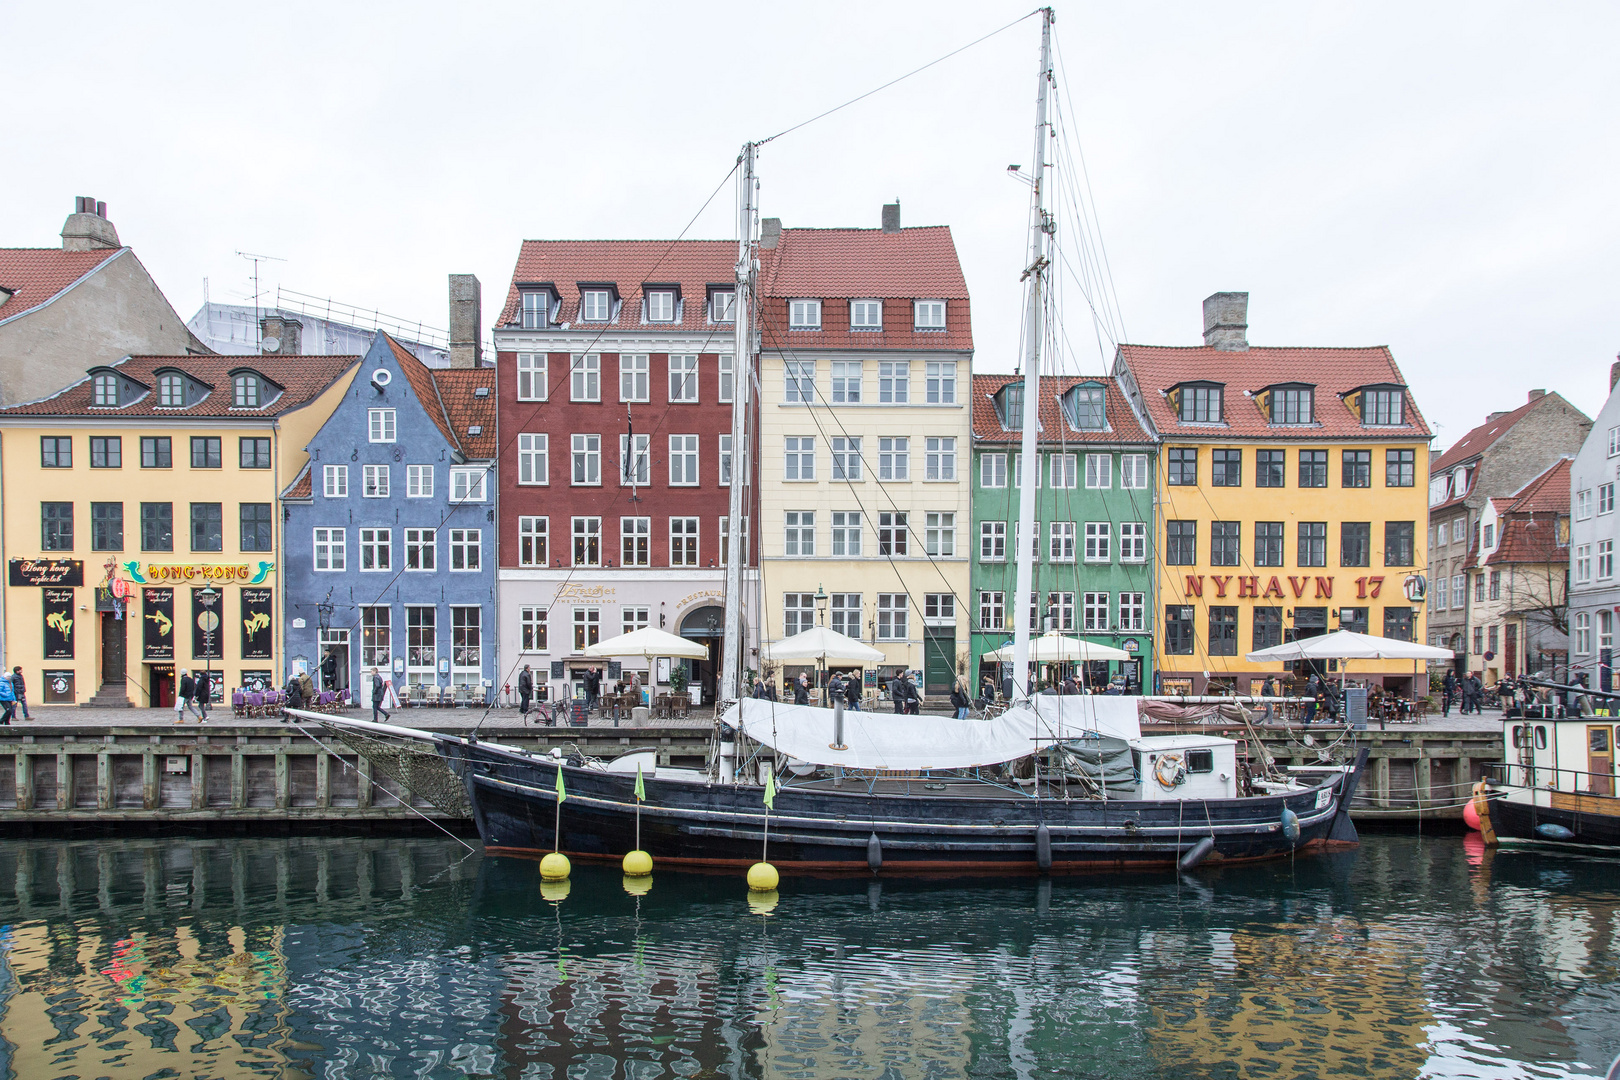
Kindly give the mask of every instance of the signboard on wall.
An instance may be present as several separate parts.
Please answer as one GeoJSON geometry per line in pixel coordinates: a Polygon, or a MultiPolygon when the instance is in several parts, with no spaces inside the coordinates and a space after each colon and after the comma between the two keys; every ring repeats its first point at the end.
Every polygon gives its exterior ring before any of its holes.
{"type": "Polygon", "coordinates": [[[75,620],[74,603],[75,591],[71,588],[44,588],[42,592],[44,620],[44,659],[74,659],[74,624],[75,620]]]}
{"type": "Polygon", "coordinates": [[[71,670],[45,670],[43,674],[43,694],[42,703],[47,704],[75,704],[75,672],[71,670]]]}
{"type": "Polygon", "coordinates": [[[223,594],[213,589],[210,603],[205,603],[204,589],[194,588],[191,592],[191,627],[193,659],[223,659],[222,643],[223,639],[222,626],[219,610],[223,602],[223,594]]]}
{"type": "Polygon", "coordinates": [[[245,660],[265,660],[272,658],[273,644],[272,621],[273,613],[271,589],[242,588],[240,592],[243,629],[241,657],[245,660]]]}
{"type": "Polygon", "coordinates": [[[8,565],[8,584],[15,587],[37,587],[52,586],[75,587],[83,585],[83,560],[42,558],[36,559],[11,558],[8,565]]]}
{"type": "Polygon", "coordinates": [[[175,658],[173,626],[174,610],[174,590],[170,588],[147,588],[142,591],[142,628],[143,658],[149,662],[172,662],[175,658]]]}

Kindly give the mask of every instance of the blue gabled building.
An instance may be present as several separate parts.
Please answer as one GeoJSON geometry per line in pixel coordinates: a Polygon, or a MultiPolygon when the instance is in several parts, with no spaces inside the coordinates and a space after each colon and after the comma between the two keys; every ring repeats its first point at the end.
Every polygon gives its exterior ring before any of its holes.
{"type": "Polygon", "coordinates": [[[323,689],[322,660],[334,657],[333,688],[358,687],[364,672],[374,666],[390,672],[395,686],[418,694],[454,686],[458,699],[488,700],[499,682],[495,649],[495,368],[430,369],[386,334],[377,335],[347,393],[309,444],[307,467],[282,493],[287,675],[309,669],[323,689]]]}

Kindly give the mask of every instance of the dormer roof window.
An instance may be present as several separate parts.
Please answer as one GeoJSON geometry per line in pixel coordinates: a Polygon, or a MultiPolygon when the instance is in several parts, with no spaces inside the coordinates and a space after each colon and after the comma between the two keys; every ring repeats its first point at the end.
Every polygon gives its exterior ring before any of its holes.
{"type": "Polygon", "coordinates": [[[522,329],[550,329],[555,301],[554,294],[548,286],[525,286],[519,285],[522,307],[522,329]]]}
{"type": "Polygon", "coordinates": [[[1076,385],[1063,395],[1062,404],[1069,424],[1077,431],[1102,431],[1107,429],[1106,412],[1106,391],[1101,383],[1088,382],[1076,385]]]}
{"type": "Polygon", "coordinates": [[[195,404],[207,395],[211,388],[179,371],[170,369],[157,371],[158,408],[185,408],[195,404]]]}
{"type": "Polygon", "coordinates": [[[946,302],[942,300],[920,300],[914,301],[914,329],[919,331],[938,330],[946,330],[946,302]]]}
{"type": "Polygon", "coordinates": [[[1281,384],[1263,389],[1256,397],[1257,403],[1266,416],[1269,423],[1275,425],[1308,425],[1314,423],[1314,386],[1307,384],[1281,384]]]}
{"type": "Polygon", "coordinates": [[[1023,430],[1024,404],[1024,383],[1020,380],[1008,383],[995,393],[994,398],[1003,429],[1009,431],[1019,431],[1023,430]]]}
{"type": "Polygon", "coordinates": [[[252,369],[239,369],[231,372],[232,388],[232,407],[240,409],[258,409],[267,406],[279,396],[282,388],[252,369]]]}
{"type": "Polygon", "coordinates": [[[852,330],[867,331],[881,331],[883,320],[882,300],[869,299],[850,300],[850,326],[852,330]]]}
{"type": "Polygon", "coordinates": [[[794,299],[789,301],[789,330],[821,330],[821,301],[817,299],[794,299]]]}
{"type": "Polygon", "coordinates": [[[1201,423],[1214,424],[1223,422],[1223,384],[1208,382],[1193,382],[1179,385],[1171,390],[1168,395],[1179,420],[1184,423],[1201,423]]]}
{"type": "Polygon", "coordinates": [[[645,318],[648,323],[672,323],[678,320],[679,294],[677,288],[670,286],[647,286],[645,293],[645,318]]]}
{"type": "Polygon", "coordinates": [[[734,287],[720,288],[711,286],[709,294],[709,318],[712,323],[735,323],[735,305],[736,295],[734,287]]]}
{"type": "Polygon", "coordinates": [[[580,320],[587,322],[609,322],[614,315],[615,301],[614,290],[607,287],[581,286],[580,320]]]}
{"type": "Polygon", "coordinates": [[[117,407],[121,404],[120,381],[116,375],[109,373],[103,373],[93,376],[93,391],[92,404],[97,407],[117,407]]]}
{"type": "Polygon", "coordinates": [[[1344,396],[1345,403],[1359,419],[1364,427],[1405,426],[1406,420],[1404,413],[1405,387],[1393,384],[1361,386],[1344,396]]]}

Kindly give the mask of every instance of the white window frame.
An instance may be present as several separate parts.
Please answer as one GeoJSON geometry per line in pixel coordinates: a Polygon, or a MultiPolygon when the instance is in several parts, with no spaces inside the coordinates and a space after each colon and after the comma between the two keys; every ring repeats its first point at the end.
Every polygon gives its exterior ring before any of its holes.
{"type": "Polygon", "coordinates": [[[185,406],[185,381],[183,377],[177,374],[165,374],[158,377],[159,407],[168,408],[180,408],[185,406]]]}
{"type": "Polygon", "coordinates": [[[571,437],[570,486],[601,486],[601,438],[599,434],[589,433],[573,433],[571,437]]]}
{"type": "Polygon", "coordinates": [[[549,435],[545,433],[519,433],[518,438],[518,484],[526,486],[549,486],[549,435]]]}
{"type": "Polygon", "coordinates": [[[979,627],[982,632],[1003,632],[1007,627],[1005,601],[1005,591],[997,590],[979,590],[979,627]]]}
{"type": "Polygon", "coordinates": [[[892,641],[902,641],[909,640],[909,599],[906,593],[878,593],[877,597],[876,636],[877,640],[892,641]]]}
{"type": "Polygon", "coordinates": [[[1574,565],[1574,581],[1579,584],[1585,584],[1591,582],[1592,564],[1592,547],[1589,543],[1575,546],[1574,565]]]}
{"type": "Polygon", "coordinates": [[[362,527],[358,531],[358,542],[360,558],[360,564],[358,568],[360,572],[390,572],[392,568],[392,555],[391,529],[385,528],[362,527]]]}
{"type": "Polygon", "coordinates": [[[432,498],[434,491],[434,465],[406,465],[407,473],[406,498],[432,498]]]}
{"type": "Polygon", "coordinates": [[[864,480],[861,453],[861,437],[836,436],[831,438],[832,448],[832,481],[837,481],[859,482],[864,480]]]}
{"type": "Polygon", "coordinates": [[[341,528],[318,527],[313,529],[313,568],[315,572],[342,572],[346,570],[346,529],[341,528]]]}
{"type": "Polygon", "coordinates": [[[402,531],[405,551],[405,561],[403,569],[407,572],[436,572],[437,563],[436,554],[437,550],[436,543],[437,530],[433,528],[407,528],[402,531]]]}
{"type": "Polygon", "coordinates": [[[1147,524],[1143,522],[1119,522],[1119,562],[1124,563],[1140,564],[1146,562],[1147,536],[1147,524]]]}
{"type": "Polygon", "coordinates": [[[695,434],[677,434],[669,436],[669,483],[670,487],[698,486],[700,482],[700,463],[699,436],[695,434]]]}
{"type": "Polygon", "coordinates": [[[525,653],[549,653],[549,645],[548,608],[541,606],[522,606],[520,610],[520,652],[525,653]]]}
{"type": "Polygon", "coordinates": [[[487,500],[487,481],[488,469],[481,467],[455,467],[450,469],[450,500],[453,506],[465,503],[480,503],[487,500]]]}
{"type": "Polygon", "coordinates": [[[1611,580],[1614,576],[1614,539],[1606,539],[1597,541],[1596,549],[1596,580],[1601,581],[1611,580]]]}
{"type": "Polygon", "coordinates": [[[1078,455],[1073,453],[1054,453],[1048,455],[1048,486],[1054,490],[1076,489],[1079,483],[1078,474],[1078,455]]]}
{"type": "Polygon", "coordinates": [[[670,565],[674,567],[697,567],[701,565],[700,517],[670,517],[668,521],[669,537],[670,565]]]}
{"type": "Polygon", "coordinates": [[[624,567],[650,567],[650,517],[620,517],[620,564],[624,567]]]}
{"type": "Polygon", "coordinates": [[[581,293],[579,316],[581,322],[608,322],[612,319],[614,303],[612,291],[607,289],[583,289],[581,293]]]}
{"type": "Polygon", "coordinates": [[[717,459],[718,463],[718,484],[722,487],[730,487],[732,472],[732,443],[733,437],[730,433],[718,435],[717,459]]]}
{"type": "Polygon", "coordinates": [[[955,593],[928,593],[924,594],[923,617],[923,626],[954,627],[955,619],[955,593]]]}
{"type": "Polygon", "coordinates": [[[879,437],[879,482],[910,483],[909,470],[909,437],[879,437]]]}
{"type": "Polygon", "coordinates": [[[831,516],[831,556],[837,558],[856,558],[862,556],[862,514],[858,511],[832,511],[831,516]]]}
{"type": "Polygon", "coordinates": [[[1118,595],[1118,624],[1120,632],[1141,632],[1146,630],[1145,617],[1145,592],[1123,592],[1118,595]]]}
{"type": "Polygon", "coordinates": [[[1110,629],[1111,594],[1107,592],[1083,592],[1082,597],[1080,630],[1086,633],[1105,633],[1110,629]]]}
{"type": "Polygon", "coordinates": [[[474,573],[482,570],[481,545],[481,529],[467,529],[451,528],[449,532],[449,572],[474,573]]]}
{"type": "Polygon", "coordinates": [[[709,293],[709,321],[715,323],[735,323],[735,291],[714,290],[709,293]]]}
{"type": "Polygon", "coordinates": [[[816,478],[815,473],[815,436],[784,436],[784,482],[814,482],[816,478]]]}
{"type": "Polygon", "coordinates": [[[651,323],[672,323],[676,321],[677,303],[674,290],[656,289],[646,292],[646,320],[651,323]]]}
{"type": "Polygon", "coordinates": [[[783,602],[783,637],[789,637],[815,626],[814,599],[813,593],[784,593],[783,602]]]}
{"type": "Polygon", "coordinates": [[[668,358],[669,399],[670,403],[699,403],[699,356],[695,354],[669,354],[668,358]]]}
{"type": "Polygon", "coordinates": [[[784,556],[804,558],[815,556],[815,511],[811,510],[784,512],[784,556]]]}
{"type": "Polygon", "coordinates": [[[1576,509],[1575,516],[1577,520],[1586,520],[1592,516],[1592,489],[1584,489],[1576,492],[1576,509]]]}
{"type": "Polygon", "coordinates": [[[408,685],[437,686],[437,606],[430,605],[405,605],[406,617],[406,675],[408,685]],[[423,652],[424,647],[412,645],[413,638],[425,630],[433,644],[423,652]]]}
{"type": "Polygon", "coordinates": [[[1148,454],[1122,454],[1120,458],[1120,489],[1125,490],[1146,490],[1149,484],[1148,454]]]}
{"type": "Polygon", "coordinates": [[[621,632],[627,634],[650,626],[650,607],[621,607],[621,632]]]}
{"type": "Polygon", "coordinates": [[[650,355],[643,353],[620,353],[619,358],[619,402],[648,402],[650,398],[650,355]]]}
{"type": "Polygon", "coordinates": [[[397,434],[397,411],[391,408],[373,408],[368,410],[368,441],[372,443],[390,444],[396,442],[397,434]]]}
{"type": "Polygon", "coordinates": [[[956,468],[956,438],[952,436],[925,436],[925,482],[955,482],[957,477],[956,468]]]}
{"type": "Polygon", "coordinates": [[[363,498],[389,498],[391,468],[387,465],[366,464],[362,466],[362,475],[363,481],[362,494],[363,498]]]}
{"type": "Polygon", "coordinates": [[[862,402],[863,363],[861,360],[835,360],[830,362],[830,401],[835,404],[853,404],[862,402]]]}
{"type": "Polygon", "coordinates": [[[1614,457],[1620,454],[1620,426],[1608,428],[1608,446],[1607,457],[1614,457]]]}
{"type": "Polygon", "coordinates": [[[1611,482],[1597,486],[1597,516],[1603,516],[1614,512],[1615,501],[1615,483],[1611,482]]]}
{"type": "Polygon", "coordinates": [[[863,593],[832,593],[830,597],[829,610],[829,625],[834,632],[843,634],[856,640],[860,640],[864,629],[861,623],[863,612],[863,593]]]}
{"type": "Polygon", "coordinates": [[[789,330],[820,330],[822,326],[822,303],[820,299],[799,298],[789,300],[789,330]]]}
{"type": "Polygon", "coordinates": [[[1084,562],[1089,563],[1108,563],[1112,561],[1112,522],[1095,522],[1087,521],[1085,525],[1085,542],[1084,562]]]}
{"type": "Polygon", "coordinates": [[[1007,555],[1007,521],[981,521],[979,558],[981,562],[992,562],[1005,563],[1007,555]]]}
{"type": "Polygon", "coordinates": [[[323,498],[348,498],[348,465],[332,465],[323,465],[323,498]]]}
{"type": "Polygon", "coordinates": [[[718,355],[718,365],[719,375],[717,400],[721,403],[731,403],[733,399],[735,382],[735,368],[734,355],[723,353],[718,355]]]}
{"type": "Polygon", "coordinates": [[[927,361],[925,367],[925,403],[932,405],[955,405],[957,400],[957,363],[953,361],[927,361]]]}
{"type": "Polygon", "coordinates": [[[879,394],[878,403],[892,405],[909,404],[910,362],[905,360],[879,360],[879,394]]]}
{"type": "Polygon", "coordinates": [[[571,565],[585,567],[596,567],[602,565],[602,520],[600,516],[576,516],[571,519],[571,544],[570,553],[571,565]],[[589,560],[590,542],[594,536],[596,549],[594,561],[589,560]],[[586,561],[581,561],[580,543],[583,539],[584,543],[586,561]]]}
{"type": "Polygon", "coordinates": [[[850,301],[850,330],[855,331],[881,331],[883,327],[883,302],[879,299],[856,299],[850,301]]]}
{"type": "MultiPolygon", "coordinates": [[[[720,565],[726,565],[729,560],[729,516],[723,516],[718,519],[717,534],[720,546],[720,565]]],[[[749,518],[745,516],[741,520],[741,530],[743,542],[742,561],[746,566],[749,559],[749,518]]]]}
{"type": "Polygon", "coordinates": [[[576,652],[600,641],[601,622],[602,610],[600,606],[574,606],[573,611],[574,647],[576,652]]]}
{"type": "Polygon", "coordinates": [[[1087,453],[1085,460],[1085,488],[1093,490],[1112,490],[1112,470],[1113,458],[1111,454],[1103,453],[1087,453]]]}
{"type": "Polygon", "coordinates": [[[983,453],[980,459],[980,488],[1006,488],[1008,475],[1007,453],[983,453]]]}
{"type": "Polygon", "coordinates": [[[928,555],[941,558],[955,558],[956,543],[955,512],[925,511],[924,549],[928,555]]]}
{"type": "Polygon", "coordinates": [[[887,557],[908,557],[910,548],[909,511],[879,512],[877,533],[878,537],[878,554],[887,557]]]}
{"type": "Polygon", "coordinates": [[[523,329],[545,329],[549,327],[552,303],[550,293],[544,290],[526,290],[521,293],[521,324],[523,329]]]}
{"type": "Polygon", "coordinates": [[[1071,521],[1053,521],[1048,524],[1048,561],[1055,563],[1072,563],[1076,561],[1076,523],[1071,521]]]}
{"type": "Polygon", "coordinates": [[[570,354],[570,400],[576,402],[600,402],[600,375],[601,353],[570,354]]]}
{"type": "Polygon", "coordinates": [[[813,404],[816,394],[816,360],[789,360],[784,362],[784,403],[813,404]]]}
{"type": "Polygon", "coordinates": [[[620,434],[619,439],[619,487],[650,487],[650,435],[642,434],[635,435],[633,449],[630,434],[620,434]]]}
{"type": "Polygon", "coordinates": [[[1592,650],[1591,616],[1589,612],[1580,612],[1575,615],[1574,622],[1575,635],[1574,650],[1577,655],[1589,655],[1592,650]]]}
{"type": "Polygon", "coordinates": [[[913,301],[914,313],[914,331],[941,331],[947,329],[947,303],[943,300],[918,299],[913,301]]]}
{"type": "Polygon", "coordinates": [[[549,354],[543,352],[537,353],[519,352],[517,356],[516,375],[516,399],[520,401],[547,401],[549,392],[548,377],[549,354]]]}
{"type": "Polygon", "coordinates": [[[542,567],[550,565],[549,546],[549,517],[545,516],[522,515],[518,517],[518,565],[525,567],[542,567]]]}

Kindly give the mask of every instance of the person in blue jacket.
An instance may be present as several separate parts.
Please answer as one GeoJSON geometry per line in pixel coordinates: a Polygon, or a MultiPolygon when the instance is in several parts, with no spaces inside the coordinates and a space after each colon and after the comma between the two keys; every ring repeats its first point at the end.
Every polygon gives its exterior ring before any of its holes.
{"type": "Polygon", "coordinates": [[[10,726],[16,708],[16,696],[11,676],[9,672],[0,671],[0,711],[0,725],[10,726]]]}

